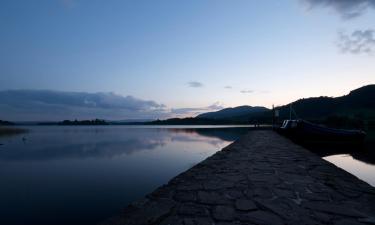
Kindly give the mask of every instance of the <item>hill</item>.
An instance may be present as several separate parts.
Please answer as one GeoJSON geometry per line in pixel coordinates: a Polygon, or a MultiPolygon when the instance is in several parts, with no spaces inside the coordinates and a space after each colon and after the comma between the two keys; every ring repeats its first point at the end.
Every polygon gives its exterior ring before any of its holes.
{"type": "MultiPolygon", "coordinates": [[[[299,118],[309,120],[313,122],[323,123],[333,127],[375,127],[375,85],[368,85],[357,89],[353,90],[348,94],[340,97],[327,97],[325,96],[300,99],[289,104],[277,107],[280,113],[279,122],[285,119],[289,118],[290,104],[294,110],[293,118],[299,118]]],[[[265,107],[257,106],[254,107],[245,105],[232,108],[227,108],[214,112],[203,113],[195,117],[187,118],[173,118],[165,120],[147,121],[113,121],[109,122],[100,120],[86,121],[68,121],[58,122],[36,123],[43,125],[54,125],[58,124],[65,125],[104,125],[108,124],[117,125],[213,125],[236,124],[247,124],[256,123],[271,124],[272,120],[272,110],[265,107]]],[[[13,123],[0,120],[0,125],[12,125],[13,123]]]]}
{"type": "Polygon", "coordinates": [[[253,107],[244,105],[245,106],[240,106],[232,108],[227,108],[214,112],[210,112],[201,114],[196,117],[201,119],[203,118],[207,119],[220,120],[224,119],[227,120],[242,120],[246,118],[250,117],[253,115],[259,115],[259,113],[261,113],[269,111],[269,109],[264,107],[258,106],[253,107]]]}
{"type": "Polygon", "coordinates": [[[109,125],[109,123],[104,120],[96,119],[94,120],[79,120],[81,121],[76,120],[72,121],[68,120],[64,120],[64,121],[58,123],[58,125],[109,125]]]}
{"type": "Polygon", "coordinates": [[[353,90],[347,95],[339,97],[317,97],[298,100],[289,104],[275,108],[280,110],[280,120],[289,118],[290,106],[291,105],[294,112],[293,114],[293,118],[300,118],[325,124],[331,127],[344,128],[356,128],[373,127],[375,123],[375,85],[369,85],[353,90]]]}
{"type": "Polygon", "coordinates": [[[201,118],[197,118],[190,117],[188,118],[172,118],[164,120],[155,120],[157,121],[147,122],[146,122],[142,124],[149,125],[221,125],[238,124],[242,124],[241,121],[237,122],[238,121],[226,120],[222,119],[220,120],[201,118]]]}
{"type": "Polygon", "coordinates": [[[7,126],[14,125],[14,123],[8,121],[0,120],[0,127],[2,125],[7,126]]]}
{"type": "Polygon", "coordinates": [[[283,106],[276,108],[280,110],[280,118],[287,118],[289,115],[289,109],[291,104],[296,114],[297,117],[307,119],[317,120],[329,117],[330,116],[343,116],[356,117],[364,119],[375,119],[375,85],[369,85],[353,90],[347,95],[339,97],[316,97],[304,99],[299,100],[283,106]]]}
{"type": "MultiPolygon", "coordinates": [[[[291,104],[294,111],[293,118],[300,118],[326,124],[335,127],[363,127],[365,123],[375,127],[375,85],[368,85],[363,87],[353,90],[347,95],[339,97],[327,97],[325,96],[300,99],[294,102],[276,108],[280,113],[279,121],[289,118],[290,106],[291,104]]],[[[174,119],[159,121],[154,121],[150,124],[172,124],[176,125],[195,124],[238,124],[261,123],[266,123],[270,124],[272,121],[272,111],[264,107],[239,106],[234,108],[226,108],[216,112],[210,112],[201,114],[194,118],[174,119]]]]}

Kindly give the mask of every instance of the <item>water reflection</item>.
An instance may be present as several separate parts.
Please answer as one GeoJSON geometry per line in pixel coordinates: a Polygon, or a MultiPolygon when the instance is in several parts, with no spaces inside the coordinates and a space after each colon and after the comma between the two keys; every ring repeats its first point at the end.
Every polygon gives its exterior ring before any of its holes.
{"type": "Polygon", "coordinates": [[[243,135],[247,133],[250,128],[234,128],[218,129],[206,128],[202,128],[196,129],[198,128],[194,128],[190,129],[170,129],[171,132],[177,133],[181,133],[198,134],[201,136],[212,138],[218,138],[225,141],[233,141],[237,139],[238,137],[243,135]]]}
{"type": "MultiPolygon", "coordinates": [[[[63,145],[59,145],[57,142],[55,147],[30,147],[31,149],[24,149],[18,148],[0,152],[0,160],[14,161],[21,160],[52,160],[74,158],[78,158],[82,159],[89,158],[110,158],[126,154],[132,154],[133,152],[153,149],[159,146],[162,146],[166,143],[161,140],[129,139],[129,140],[111,142],[109,141],[63,145]]],[[[29,148],[29,144],[24,148],[29,148]]]]}
{"type": "Polygon", "coordinates": [[[324,157],[324,159],[330,162],[356,176],[360,179],[375,187],[375,168],[373,164],[363,163],[365,162],[356,159],[351,156],[353,155],[345,154],[339,154],[337,155],[333,155],[324,157]]]}
{"type": "Polygon", "coordinates": [[[7,140],[5,149],[0,150],[0,160],[12,161],[25,160],[53,160],[73,158],[78,158],[82,159],[89,158],[110,158],[133,153],[140,151],[151,150],[164,145],[169,142],[202,142],[210,144],[214,147],[222,146],[223,141],[228,142],[233,141],[241,135],[247,132],[247,128],[233,128],[219,129],[207,128],[199,129],[195,128],[171,129],[164,128],[152,129],[145,128],[135,129],[120,129],[117,127],[105,128],[72,127],[70,128],[63,127],[60,131],[59,127],[34,128],[34,131],[23,136],[7,140]]]}
{"type": "Polygon", "coordinates": [[[360,161],[370,165],[375,165],[375,151],[374,153],[375,146],[371,145],[367,143],[363,146],[335,146],[309,145],[305,145],[303,146],[322,157],[325,157],[335,155],[350,155],[352,158],[360,161]]]}
{"type": "Polygon", "coordinates": [[[324,159],[330,162],[352,174],[356,176],[360,179],[366,182],[375,187],[375,147],[372,142],[367,142],[362,146],[341,146],[333,145],[329,146],[325,145],[304,145],[304,147],[317,154],[324,159]]]}
{"type": "Polygon", "coordinates": [[[16,136],[0,138],[0,174],[1,179],[0,192],[0,211],[2,215],[0,219],[0,224],[93,224],[115,214],[119,213],[123,207],[154,189],[229,144],[243,134],[247,132],[247,128],[182,128],[140,128],[121,126],[87,127],[29,127],[30,132],[16,136]]]}

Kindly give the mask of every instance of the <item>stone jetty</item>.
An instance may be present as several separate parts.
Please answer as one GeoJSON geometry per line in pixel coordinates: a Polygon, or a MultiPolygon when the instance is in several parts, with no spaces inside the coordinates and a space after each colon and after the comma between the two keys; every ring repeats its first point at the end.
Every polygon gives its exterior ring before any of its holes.
{"type": "Polygon", "coordinates": [[[252,131],[238,140],[192,168],[174,178],[167,184],[148,194],[145,198],[131,204],[123,210],[123,214],[101,223],[109,225],[119,224],[132,225],[158,224],[165,225],[204,225],[251,224],[272,225],[293,224],[297,225],[308,224],[327,224],[340,225],[375,224],[375,188],[314,154],[272,131],[252,131]]]}

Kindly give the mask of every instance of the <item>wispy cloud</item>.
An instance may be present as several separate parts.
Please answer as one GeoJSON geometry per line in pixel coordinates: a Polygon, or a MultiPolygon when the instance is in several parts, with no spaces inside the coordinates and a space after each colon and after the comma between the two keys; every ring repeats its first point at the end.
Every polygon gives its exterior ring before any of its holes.
{"type": "Polygon", "coordinates": [[[203,83],[196,81],[192,81],[187,83],[189,87],[197,88],[205,86],[203,84],[203,83]]]}
{"type": "Polygon", "coordinates": [[[166,106],[150,100],[144,100],[136,98],[132,96],[123,96],[112,93],[97,93],[75,92],[65,92],[45,90],[10,90],[6,91],[0,91],[0,117],[9,120],[51,120],[74,119],[102,118],[107,119],[151,119],[161,117],[166,115],[166,106]]]}
{"type": "Polygon", "coordinates": [[[143,120],[164,119],[172,117],[178,117],[193,116],[203,112],[216,111],[224,108],[219,101],[205,107],[177,108],[170,108],[164,105],[151,100],[145,100],[130,96],[124,96],[109,92],[90,93],[84,92],[70,92],[47,90],[8,90],[6,91],[0,91],[0,119],[14,121],[58,121],[66,119],[91,119],[98,118],[112,120],[143,120]]]}
{"type": "Polygon", "coordinates": [[[247,89],[239,91],[244,94],[253,93],[254,93],[254,90],[247,89]]]}
{"type": "Polygon", "coordinates": [[[229,86],[224,86],[225,89],[232,89],[234,87],[227,85],[229,86]]]}
{"type": "Polygon", "coordinates": [[[375,8],[375,0],[302,0],[304,1],[308,4],[310,8],[316,7],[317,6],[330,7],[334,9],[336,11],[345,19],[349,19],[357,17],[361,15],[369,8],[375,8]]]}
{"type": "Polygon", "coordinates": [[[345,32],[339,32],[339,35],[338,46],[342,52],[356,54],[365,53],[369,54],[374,52],[375,50],[375,30],[369,29],[365,30],[357,30],[349,34],[345,32]]]}
{"type": "Polygon", "coordinates": [[[271,92],[267,90],[257,90],[247,89],[243,89],[245,90],[241,90],[240,93],[247,94],[266,94],[271,92]]]}

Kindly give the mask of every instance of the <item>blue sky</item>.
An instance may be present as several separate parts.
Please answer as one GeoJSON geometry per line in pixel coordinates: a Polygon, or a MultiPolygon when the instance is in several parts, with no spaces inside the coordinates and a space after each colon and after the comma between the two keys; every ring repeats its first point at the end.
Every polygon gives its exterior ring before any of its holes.
{"type": "MultiPolygon", "coordinates": [[[[284,104],[303,97],[327,95],[338,96],[366,84],[375,83],[374,40],[375,3],[371,0],[332,0],[263,0],[193,0],[189,1],[171,0],[146,1],[120,0],[107,1],[99,0],[37,0],[33,1],[5,0],[0,5],[0,91],[25,89],[30,90],[49,90],[68,95],[75,92],[90,94],[105,93],[107,103],[110,96],[124,97],[131,96],[141,102],[150,101],[163,107],[163,112],[150,106],[150,110],[116,113],[109,106],[107,113],[97,115],[116,119],[153,118],[192,115],[197,112],[215,110],[224,107],[243,105],[262,105],[267,107],[284,104]],[[358,38],[367,46],[365,50],[355,42],[358,38]],[[350,36],[354,31],[362,31],[356,36],[350,36]]],[[[26,119],[36,120],[39,116],[25,112],[17,114],[20,110],[9,101],[0,103],[3,107],[0,117],[13,120],[26,119]]],[[[70,116],[95,116],[95,112],[85,115],[81,109],[70,116]]],[[[46,108],[43,118],[60,119],[49,115],[46,108]]],[[[24,97],[23,101],[35,101],[24,97]]],[[[85,103],[85,95],[80,95],[85,103]]]]}

